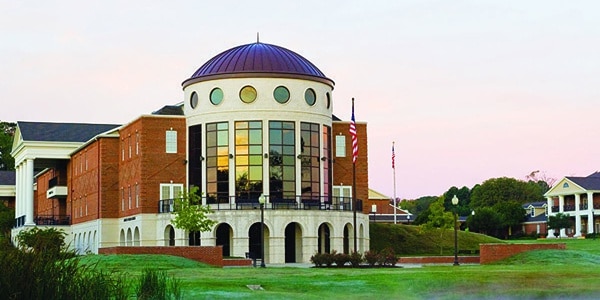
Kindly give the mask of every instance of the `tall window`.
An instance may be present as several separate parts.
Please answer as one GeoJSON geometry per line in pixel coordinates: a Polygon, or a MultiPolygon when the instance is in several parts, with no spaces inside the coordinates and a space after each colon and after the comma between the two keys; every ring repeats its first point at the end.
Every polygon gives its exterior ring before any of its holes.
{"type": "Polygon", "coordinates": [[[235,149],[236,158],[235,162],[236,168],[235,172],[236,184],[236,202],[256,202],[263,191],[263,161],[262,138],[262,121],[243,121],[235,123],[235,149]]]}
{"type": "Polygon", "coordinates": [[[320,174],[319,165],[320,159],[319,155],[320,141],[319,124],[309,123],[302,122],[301,127],[301,192],[303,200],[316,201],[320,200],[320,174]]]}
{"type": "Polygon", "coordinates": [[[125,195],[124,188],[121,188],[121,210],[124,211],[125,209],[125,195]]]}
{"type": "Polygon", "coordinates": [[[131,140],[131,136],[128,136],[127,140],[128,146],[128,158],[131,158],[132,156],[132,149],[131,140]]]}
{"type": "Polygon", "coordinates": [[[206,161],[207,203],[225,203],[229,202],[229,145],[228,122],[222,122],[220,123],[211,123],[206,125],[206,161]]]}
{"type": "Polygon", "coordinates": [[[295,183],[296,179],[295,168],[296,164],[295,137],[295,122],[269,121],[269,177],[270,185],[269,195],[271,201],[276,201],[280,199],[295,199],[296,193],[296,188],[295,183]]]}
{"type": "Polygon", "coordinates": [[[139,207],[140,189],[140,187],[138,183],[136,183],[135,188],[135,195],[136,207],[139,207]]]}
{"type": "Polygon", "coordinates": [[[331,202],[330,197],[332,189],[332,170],[331,166],[332,162],[331,157],[331,127],[323,125],[323,134],[322,138],[323,148],[323,155],[322,159],[323,163],[323,190],[323,195],[327,202],[331,202]]]}
{"type": "Polygon", "coordinates": [[[136,155],[139,155],[139,150],[140,136],[140,132],[137,132],[136,130],[136,138],[135,151],[136,155]]]}
{"type": "Polygon", "coordinates": [[[128,186],[128,209],[131,209],[132,207],[132,201],[131,186],[128,186]]]}
{"type": "Polygon", "coordinates": [[[336,136],[335,137],[335,146],[336,148],[335,153],[336,157],[346,157],[346,136],[342,135],[338,135],[336,136]]]}
{"type": "Polygon", "coordinates": [[[166,153],[177,153],[177,131],[173,130],[167,130],[166,133],[166,153]]]}

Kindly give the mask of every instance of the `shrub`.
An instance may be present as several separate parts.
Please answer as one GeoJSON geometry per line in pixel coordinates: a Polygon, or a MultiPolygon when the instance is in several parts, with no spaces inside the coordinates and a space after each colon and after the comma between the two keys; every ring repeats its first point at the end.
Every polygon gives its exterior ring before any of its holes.
{"type": "Polygon", "coordinates": [[[364,254],[364,259],[367,263],[369,266],[373,267],[377,263],[379,258],[377,252],[375,251],[366,251],[364,254]]]}
{"type": "Polygon", "coordinates": [[[331,267],[334,262],[334,258],[337,253],[337,252],[335,249],[333,252],[329,253],[323,253],[323,262],[326,267],[331,267]]]}
{"type": "Polygon", "coordinates": [[[337,267],[343,267],[346,263],[350,262],[350,257],[348,254],[342,253],[338,253],[334,255],[334,260],[337,267]]]}
{"type": "Polygon", "coordinates": [[[393,249],[389,247],[380,252],[379,257],[379,258],[383,263],[383,265],[388,266],[395,266],[397,262],[398,259],[393,249]]]}
{"type": "Polygon", "coordinates": [[[361,253],[354,251],[350,254],[349,259],[350,263],[352,266],[353,267],[358,267],[363,261],[363,257],[361,253]]]}
{"type": "Polygon", "coordinates": [[[323,254],[318,252],[311,256],[310,260],[315,266],[316,267],[322,267],[323,263],[323,254]]]}

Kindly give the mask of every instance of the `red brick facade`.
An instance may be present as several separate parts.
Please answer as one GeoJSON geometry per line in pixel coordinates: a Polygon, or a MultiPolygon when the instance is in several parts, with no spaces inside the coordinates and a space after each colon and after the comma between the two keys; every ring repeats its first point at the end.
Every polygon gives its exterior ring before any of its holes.
{"type": "MultiPolygon", "coordinates": [[[[208,264],[221,267],[225,264],[222,255],[222,246],[216,246],[213,247],[203,246],[144,246],[142,247],[119,247],[99,248],[99,254],[160,254],[178,256],[194,260],[208,264]]],[[[251,261],[243,259],[244,265],[249,265],[251,261]]],[[[230,261],[228,265],[232,265],[230,261]]]]}
{"type": "MultiPolygon", "coordinates": [[[[333,169],[333,185],[338,186],[342,185],[347,186],[352,186],[353,182],[352,146],[351,137],[349,133],[349,122],[334,122],[332,130],[333,158],[334,158],[333,169]],[[336,135],[342,135],[346,136],[346,157],[341,157],[336,156],[336,135]]],[[[366,123],[360,122],[356,124],[358,143],[358,157],[356,163],[356,198],[365,201],[368,199],[368,160],[367,127],[366,123]]],[[[369,213],[370,208],[363,204],[363,213],[369,213]]]]}
{"type": "Polygon", "coordinates": [[[488,264],[496,261],[501,260],[522,252],[534,250],[543,250],[554,249],[563,250],[567,248],[565,243],[542,244],[538,243],[539,244],[480,244],[480,264],[488,264]]]}

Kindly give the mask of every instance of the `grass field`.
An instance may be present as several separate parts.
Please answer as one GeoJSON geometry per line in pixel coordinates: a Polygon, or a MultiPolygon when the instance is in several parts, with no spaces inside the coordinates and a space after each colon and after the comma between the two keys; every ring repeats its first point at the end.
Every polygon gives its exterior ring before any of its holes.
{"type": "Polygon", "coordinates": [[[182,280],[185,299],[242,299],[246,298],[261,299],[390,299],[597,299],[600,294],[600,285],[596,283],[600,275],[600,240],[563,239],[526,242],[567,242],[567,251],[548,250],[525,253],[493,265],[429,266],[414,268],[353,269],[349,268],[331,269],[276,267],[267,265],[265,269],[248,267],[238,268],[215,268],[178,257],[143,255],[88,256],[83,259],[85,263],[97,263],[97,267],[114,273],[121,272],[136,276],[145,268],[154,268],[166,271],[182,280]],[[246,285],[261,285],[263,290],[250,290],[246,285]]]}

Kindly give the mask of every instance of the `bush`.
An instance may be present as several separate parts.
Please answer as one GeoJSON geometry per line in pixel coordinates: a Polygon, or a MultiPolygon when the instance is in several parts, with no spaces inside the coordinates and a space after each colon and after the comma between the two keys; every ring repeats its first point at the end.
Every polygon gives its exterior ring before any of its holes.
{"type": "Polygon", "coordinates": [[[338,268],[339,267],[343,267],[346,263],[350,262],[350,257],[348,254],[342,253],[338,253],[334,255],[334,261],[338,268]]]}
{"type": "Polygon", "coordinates": [[[359,267],[360,265],[363,261],[363,257],[361,253],[353,251],[350,255],[349,258],[350,263],[352,266],[353,267],[359,267]]]}
{"type": "Polygon", "coordinates": [[[326,267],[331,267],[334,262],[334,258],[337,253],[337,252],[335,249],[333,252],[329,253],[323,253],[323,262],[326,267]]]}
{"type": "Polygon", "coordinates": [[[393,249],[388,247],[379,253],[379,260],[382,261],[383,266],[395,266],[397,262],[398,259],[393,249]]]}
{"type": "Polygon", "coordinates": [[[318,252],[311,256],[310,260],[315,266],[316,267],[322,267],[323,263],[323,254],[318,252]]]}
{"type": "Polygon", "coordinates": [[[373,267],[378,262],[379,258],[379,257],[376,251],[366,251],[364,254],[364,259],[367,263],[369,266],[373,267]]]}

